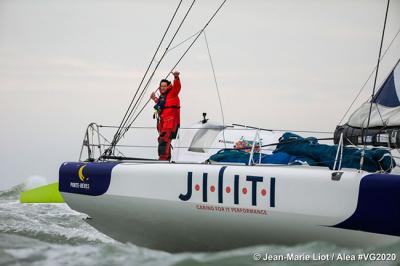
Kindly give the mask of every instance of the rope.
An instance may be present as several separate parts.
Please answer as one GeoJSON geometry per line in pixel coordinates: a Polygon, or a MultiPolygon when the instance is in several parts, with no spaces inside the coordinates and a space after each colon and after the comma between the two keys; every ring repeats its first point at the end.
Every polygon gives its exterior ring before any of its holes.
{"type": "MultiPolygon", "coordinates": [[[[165,50],[157,64],[147,82],[139,97],[137,102],[135,104],[130,113],[130,119],[131,119],[133,114],[135,113],[143,98],[147,90],[150,83],[153,78],[155,73],[162,61],[165,56],[166,55],[169,48],[176,36],[187,17],[196,1],[197,0],[193,0],[184,17],[181,21],[178,27],[170,41],[167,46],[165,50]]],[[[129,124],[130,122],[126,123],[129,124]]]]}
{"type": "Polygon", "coordinates": [[[329,131],[324,131],[302,130],[283,129],[269,129],[257,127],[245,125],[239,124],[235,124],[235,123],[231,125],[235,126],[244,127],[250,129],[256,129],[264,131],[269,131],[286,132],[291,132],[308,133],[314,133],[329,134],[333,134],[333,132],[329,131]]]}
{"type": "Polygon", "coordinates": [[[175,17],[181,5],[183,0],[180,0],[177,7],[174,12],[172,17],[156,49],[156,50],[153,55],[152,58],[149,63],[136,91],[129,105],[127,110],[124,115],[123,119],[121,121],[120,125],[113,138],[112,143],[115,144],[119,141],[116,140],[120,133],[122,127],[125,122],[126,117],[141,87],[146,76],[163,42],[165,37],[166,36],[175,17]]]}
{"type": "Polygon", "coordinates": [[[215,72],[215,70],[211,54],[208,42],[205,31],[203,31],[205,41],[207,49],[210,62],[212,71],[213,73],[214,81],[218,97],[219,103],[222,119],[222,124],[223,126],[222,133],[224,144],[225,148],[226,146],[226,142],[224,129],[225,125],[225,120],[224,115],[221,98],[219,90],[219,88],[215,72]]]}
{"type": "MultiPolygon", "coordinates": [[[[214,18],[219,11],[225,3],[228,0],[224,0],[222,3],[214,13],[212,16],[204,26],[199,32],[196,37],[188,47],[179,59],[176,64],[172,67],[170,72],[167,74],[165,78],[169,78],[168,77],[171,73],[181,61],[185,56],[197,40],[201,34],[207,27],[209,24],[214,18]]],[[[150,99],[147,100],[147,101],[142,107],[134,118],[128,126],[128,129],[143,111],[144,109],[150,101],[150,99]]],[[[125,134],[127,130],[123,133],[125,134]]]]}
{"type": "MultiPolygon", "coordinates": [[[[272,143],[259,146],[261,150],[266,150],[268,149],[263,149],[261,148],[276,146],[280,144],[284,144],[299,143],[307,141],[307,139],[297,139],[293,140],[288,140],[288,141],[272,143]]],[[[131,147],[144,148],[155,148],[159,146],[157,145],[135,145],[117,144],[116,147],[123,147],[127,148],[131,147]]],[[[246,150],[251,148],[249,147],[243,147],[239,148],[224,148],[224,150],[246,150]]],[[[333,138],[316,138],[314,139],[318,141],[333,140],[333,138]]],[[[191,146],[177,146],[173,148],[183,149],[182,148],[186,149],[191,148],[193,147],[191,146]]],[[[207,149],[216,149],[221,150],[221,148],[219,147],[202,147],[200,148],[207,149]]],[[[111,144],[100,144],[103,146],[111,146],[111,144]]],[[[88,146],[99,146],[96,144],[91,144],[88,146]]]]}
{"type": "MultiPolygon", "coordinates": [[[[377,66],[378,65],[375,65],[367,79],[363,84],[361,88],[358,92],[356,96],[348,108],[345,113],[342,117],[338,124],[339,125],[341,125],[344,119],[347,115],[350,110],[353,106],[355,102],[358,98],[371,78],[374,73],[375,73],[377,66]]],[[[397,32],[382,55],[383,56],[379,59],[382,60],[383,60],[386,54],[391,47],[393,43],[399,34],[400,32],[400,27],[397,32]]]]}
{"type": "Polygon", "coordinates": [[[170,48],[167,52],[168,53],[173,50],[177,48],[191,39],[198,34],[199,34],[201,30],[198,31],[185,39],[184,40],[180,42],[176,45],[170,48]]]}
{"type": "MultiPolygon", "coordinates": [[[[126,117],[125,121],[120,126],[121,128],[125,128],[122,133],[122,130],[118,130],[114,137],[113,144],[117,144],[119,140],[123,137],[127,130],[124,125],[130,124],[128,123],[141,100],[149,84],[160,64],[164,57],[166,53],[176,36],[191,10],[196,0],[193,0],[190,6],[186,12],[184,16],[174,34],[167,46],[159,61],[156,65],[146,84],[139,95],[137,100],[136,101],[133,105],[131,104],[127,111],[124,117],[126,117]],[[129,116],[126,116],[127,112],[129,116]]],[[[154,60],[155,55],[152,59],[154,60]]],[[[176,12],[174,15],[175,16],[176,12]]],[[[132,102],[133,104],[133,99],[132,102]]]]}
{"type": "MultiPolygon", "coordinates": [[[[101,138],[104,138],[102,139],[110,145],[106,145],[108,146],[112,146],[112,143],[102,134],[98,131],[97,133],[98,133],[101,138]]],[[[114,147],[115,149],[118,153],[119,154],[123,156],[125,156],[120,150],[115,147],[114,147]]],[[[103,146],[105,146],[104,143],[103,146]]]]}
{"type": "Polygon", "coordinates": [[[128,112],[131,107],[144,80],[147,75],[148,72],[163,42],[165,37],[168,32],[171,25],[180,7],[183,0],[180,0],[180,1],[164,33],[160,41],[146,70],[136,91],[132,100],[131,101],[127,111],[126,112],[121,122],[120,126],[122,125],[125,119],[128,112]]]}
{"type": "MultiPolygon", "coordinates": [[[[329,134],[333,134],[333,132],[329,131],[315,131],[309,130],[311,131],[302,130],[282,129],[265,129],[256,127],[244,126],[238,124],[234,124],[232,125],[236,126],[247,127],[245,128],[233,128],[233,126],[226,126],[225,130],[251,130],[258,129],[262,131],[267,131],[286,132],[290,132],[309,133],[314,133],[329,134]]],[[[196,130],[199,129],[215,129],[215,127],[180,127],[180,129],[196,130]]],[[[137,129],[154,129],[157,127],[151,126],[132,126],[128,128],[137,129]]],[[[110,128],[118,128],[118,126],[106,125],[99,125],[99,127],[110,128]]]]}
{"type": "MultiPolygon", "coordinates": [[[[382,34],[381,39],[379,52],[376,70],[372,94],[371,93],[371,98],[372,99],[375,93],[376,87],[377,78],[379,69],[381,55],[384,37],[386,26],[387,18],[390,2],[390,0],[387,0],[387,4],[384,22],[382,34]]],[[[364,136],[363,135],[364,142],[361,160],[360,161],[360,170],[361,170],[363,166],[364,158],[366,147],[366,143],[368,134],[368,130],[372,111],[373,101],[371,100],[371,104],[370,105],[368,118],[367,125],[364,136]]]]}

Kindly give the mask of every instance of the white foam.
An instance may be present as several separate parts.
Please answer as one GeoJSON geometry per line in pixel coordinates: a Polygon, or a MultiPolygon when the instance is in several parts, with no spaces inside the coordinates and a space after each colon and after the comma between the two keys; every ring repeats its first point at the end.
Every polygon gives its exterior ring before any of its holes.
{"type": "Polygon", "coordinates": [[[24,186],[23,190],[28,190],[42,186],[47,185],[48,183],[47,179],[45,177],[34,175],[35,176],[31,176],[28,178],[23,182],[24,186]]]}

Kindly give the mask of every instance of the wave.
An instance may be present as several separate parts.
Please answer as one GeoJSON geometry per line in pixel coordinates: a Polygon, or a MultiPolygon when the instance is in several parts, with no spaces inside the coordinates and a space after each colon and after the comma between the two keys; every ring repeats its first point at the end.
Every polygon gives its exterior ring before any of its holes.
{"type": "Polygon", "coordinates": [[[24,236],[33,237],[37,239],[55,243],[77,243],[94,242],[98,241],[103,242],[114,242],[112,239],[99,232],[83,221],[86,215],[73,211],[65,204],[22,204],[15,200],[0,203],[0,219],[2,222],[0,225],[0,232],[12,233],[24,236]]]}
{"type": "Polygon", "coordinates": [[[22,183],[17,185],[7,190],[1,191],[0,192],[0,200],[14,200],[19,198],[19,193],[25,190],[25,185],[26,184],[22,183]]]}
{"type": "Polygon", "coordinates": [[[21,183],[5,191],[0,191],[0,233],[11,233],[15,235],[23,236],[45,241],[51,243],[66,243],[73,244],[93,242],[115,242],[114,240],[101,233],[83,221],[86,215],[75,211],[69,208],[67,204],[63,203],[51,204],[20,204],[19,197],[20,192],[45,184],[44,180],[38,177],[34,177],[28,179],[21,183]]]}
{"type": "MultiPolygon", "coordinates": [[[[267,245],[247,247],[227,251],[195,253],[189,252],[176,254],[139,247],[130,243],[126,244],[118,242],[101,233],[82,220],[87,216],[71,209],[65,204],[22,204],[18,202],[19,193],[27,188],[28,183],[24,182],[5,191],[0,191],[0,265],[8,264],[27,265],[160,265],[253,265],[267,264],[265,261],[256,261],[252,258],[254,253],[275,255],[286,254],[340,254],[383,253],[395,253],[400,259],[400,243],[388,246],[368,249],[339,247],[331,243],[319,242],[305,243],[294,246],[267,245]]],[[[317,262],[307,261],[297,261],[296,265],[349,265],[382,265],[382,262],[348,261],[321,261],[317,262]]],[[[293,265],[293,262],[285,261],[278,262],[268,262],[268,265],[293,265]]],[[[383,265],[398,265],[397,261],[385,261],[383,265]]]]}
{"type": "Polygon", "coordinates": [[[0,200],[14,200],[19,199],[19,193],[31,189],[48,184],[46,178],[39,176],[31,176],[21,183],[1,192],[0,190],[0,200]]]}
{"type": "MultiPolygon", "coordinates": [[[[253,256],[254,252],[274,254],[276,255],[289,253],[298,254],[314,254],[319,253],[323,254],[327,253],[344,254],[358,254],[367,251],[358,249],[350,249],[339,247],[329,243],[319,242],[307,243],[295,246],[278,246],[270,245],[249,247],[226,251],[202,253],[185,253],[173,254],[161,251],[157,251],[139,247],[132,244],[123,244],[118,242],[112,243],[83,243],[79,244],[51,243],[27,237],[8,234],[0,233],[0,264],[20,264],[43,265],[118,265],[153,265],[168,266],[193,265],[197,266],[204,265],[263,265],[267,263],[263,261],[254,261],[253,256]]],[[[363,261],[338,261],[334,262],[330,261],[312,262],[308,261],[288,262],[283,261],[279,262],[269,262],[268,265],[359,265],[398,265],[396,261],[382,263],[371,261],[367,262],[363,261]]],[[[382,249],[372,250],[368,252],[397,252],[398,256],[399,245],[393,245],[382,249]]]]}

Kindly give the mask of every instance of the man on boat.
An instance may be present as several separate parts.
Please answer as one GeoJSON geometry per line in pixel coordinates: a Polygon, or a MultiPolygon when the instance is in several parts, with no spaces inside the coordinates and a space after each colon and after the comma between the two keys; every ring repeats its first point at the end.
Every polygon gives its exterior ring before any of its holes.
{"type": "Polygon", "coordinates": [[[181,85],[179,77],[180,72],[176,71],[172,73],[174,77],[173,85],[169,80],[164,79],[160,81],[159,90],[160,96],[157,98],[154,91],[151,95],[151,99],[156,103],[154,107],[155,109],[155,115],[157,118],[157,129],[159,133],[158,142],[158,150],[159,160],[170,160],[171,156],[171,143],[172,139],[176,138],[177,132],[179,128],[180,124],[180,103],[179,94],[181,89],[181,85]]]}

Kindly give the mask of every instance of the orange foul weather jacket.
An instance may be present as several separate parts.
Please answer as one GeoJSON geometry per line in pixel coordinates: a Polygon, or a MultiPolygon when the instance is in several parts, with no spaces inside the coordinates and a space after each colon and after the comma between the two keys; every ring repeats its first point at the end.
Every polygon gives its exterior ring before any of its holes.
{"type": "MultiPolygon", "coordinates": [[[[166,93],[166,97],[165,104],[163,109],[159,115],[160,116],[160,120],[158,125],[158,129],[160,132],[165,131],[169,131],[176,132],[180,124],[180,102],[179,95],[181,88],[180,78],[175,78],[173,84],[169,86],[166,93]]],[[[155,97],[154,101],[157,103],[159,99],[155,97]]],[[[161,95],[161,90],[160,93],[161,95]]]]}

